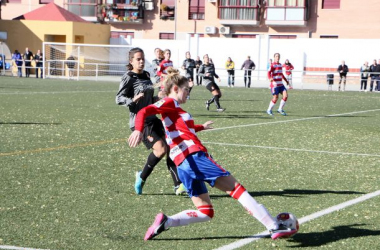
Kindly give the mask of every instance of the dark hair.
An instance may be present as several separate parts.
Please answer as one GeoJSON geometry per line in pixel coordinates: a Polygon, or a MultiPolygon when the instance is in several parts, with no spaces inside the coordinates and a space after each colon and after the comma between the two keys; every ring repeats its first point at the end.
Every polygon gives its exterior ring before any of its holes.
{"type": "Polygon", "coordinates": [[[175,85],[176,86],[181,87],[187,83],[188,81],[189,80],[185,77],[181,75],[180,76],[179,70],[173,68],[173,67],[169,67],[165,70],[167,71],[167,75],[165,80],[163,81],[164,89],[165,90],[163,90],[166,96],[170,94],[170,92],[171,88],[175,85]]]}
{"type": "Polygon", "coordinates": [[[275,52],[274,57],[277,55],[281,56],[280,55],[280,53],[276,53],[275,52]]]}
{"type": "Polygon", "coordinates": [[[129,70],[133,70],[133,67],[131,63],[130,62],[134,57],[135,54],[140,52],[144,55],[145,55],[143,50],[140,48],[136,47],[132,49],[129,52],[129,58],[128,62],[129,61],[127,65],[127,69],[129,70]]]}

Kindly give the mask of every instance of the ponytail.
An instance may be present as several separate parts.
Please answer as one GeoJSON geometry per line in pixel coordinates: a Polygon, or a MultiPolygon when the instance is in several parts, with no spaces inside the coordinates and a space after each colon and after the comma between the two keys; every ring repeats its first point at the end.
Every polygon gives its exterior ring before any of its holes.
{"type": "Polygon", "coordinates": [[[165,80],[163,82],[164,89],[163,90],[165,95],[169,95],[171,90],[174,85],[180,87],[181,87],[187,83],[188,81],[186,77],[180,75],[179,70],[172,67],[169,67],[165,70],[167,71],[167,75],[165,80]]]}

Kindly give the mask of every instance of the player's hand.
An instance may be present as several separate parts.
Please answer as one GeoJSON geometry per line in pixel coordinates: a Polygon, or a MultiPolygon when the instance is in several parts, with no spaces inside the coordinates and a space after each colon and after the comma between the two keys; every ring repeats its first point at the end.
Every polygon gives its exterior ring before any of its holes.
{"type": "Polygon", "coordinates": [[[214,128],[210,126],[214,123],[212,121],[208,121],[204,123],[203,126],[205,130],[209,129],[213,129],[214,128]]]}
{"type": "Polygon", "coordinates": [[[140,93],[133,98],[133,102],[137,103],[143,96],[144,98],[144,93],[140,93]]]}
{"type": "Polygon", "coordinates": [[[128,139],[128,143],[130,147],[135,147],[141,142],[142,138],[142,133],[140,131],[134,130],[136,131],[133,131],[131,135],[130,135],[128,139]]]}

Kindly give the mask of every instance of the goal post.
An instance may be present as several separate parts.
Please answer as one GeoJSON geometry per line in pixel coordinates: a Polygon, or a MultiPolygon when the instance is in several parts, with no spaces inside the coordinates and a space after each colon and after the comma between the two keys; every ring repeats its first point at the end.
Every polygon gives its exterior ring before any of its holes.
{"type": "Polygon", "coordinates": [[[126,72],[126,66],[128,63],[128,55],[132,46],[124,45],[91,44],[65,43],[47,42],[43,42],[43,74],[44,78],[56,78],[82,80],[90,80],[119,81],[121,76],[126,72]]]}

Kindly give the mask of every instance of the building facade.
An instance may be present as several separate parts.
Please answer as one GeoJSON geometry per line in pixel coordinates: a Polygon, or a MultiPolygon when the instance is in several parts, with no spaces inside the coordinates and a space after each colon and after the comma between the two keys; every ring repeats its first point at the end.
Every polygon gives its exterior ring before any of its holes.
{"type": "MultiPolygon", "coordinates": [[[[376,24],[380,23],[380,17],[375,10],[380,9],[380,1],[376,0],[359,1],[353,0],[219,0],[188,0],[184,1],[166,0],[55,0],[56,4],[80,16],[85,20],[111,24],[111,37],[128,36],[139,39],[169,39],[184,40],[187,34],[197,34],[201,37],[230,38],[254,38],[258,35],[267,35],[274,39],[319,38],[366,39],[380,39],[380,33],[376,24]]],[[[53,0],[2,0],[1,19],[11,19],[33,10],[53,1],[53,0]]]]}

